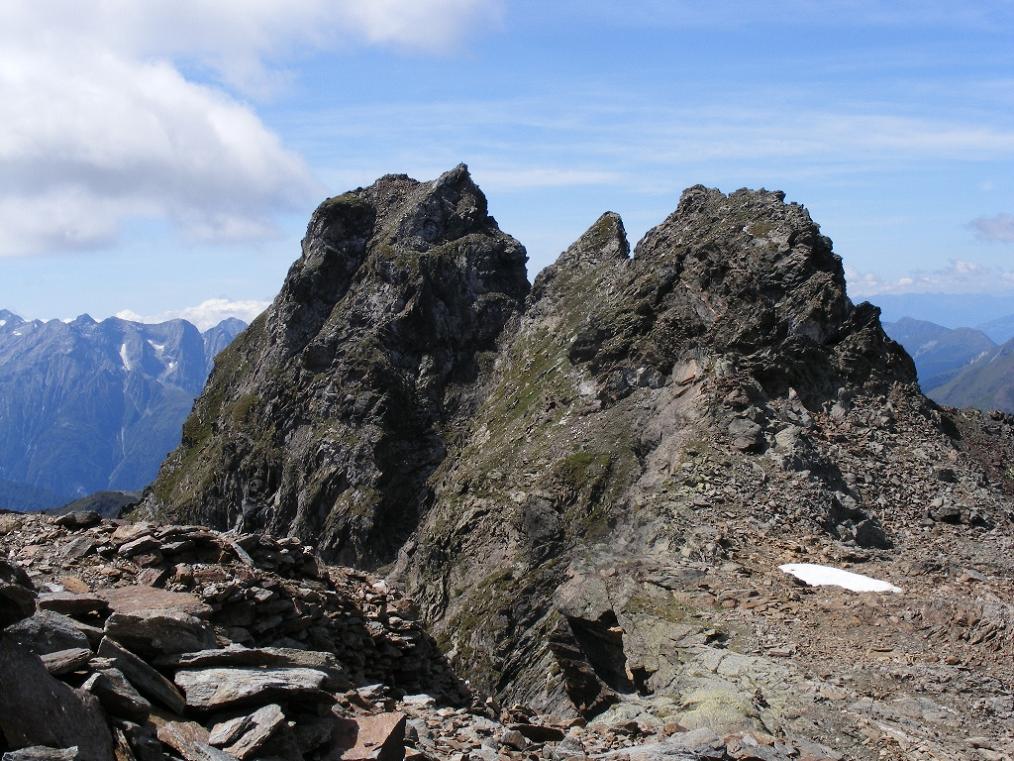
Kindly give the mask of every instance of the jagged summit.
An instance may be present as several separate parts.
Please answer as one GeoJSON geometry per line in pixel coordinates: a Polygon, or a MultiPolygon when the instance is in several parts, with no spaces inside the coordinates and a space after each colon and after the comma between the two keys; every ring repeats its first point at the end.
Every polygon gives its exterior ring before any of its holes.
{"type": "MultiPolygon", "coordinates": [[[[842,262],[803,206],[785,203],[782,192],[740,190],[729,194],[695,185],[683,193],[675,211],[630,250],[620,217],[607,212],[528,287],[523,246],[499,229],[463,165],[428,183],[395,174],[321,204],[310,221],[302,252],[271,308],[223,354],[185,429],[183,444],[165,463],[145,502],[148,515],[299,536],[330,558],[367,567],[386,566],[412,593],[448,654],[478,690],[546,712],[678,720],[683,726],[758,727],[773,732],[816,726],[842,727],[839,715],[800,689],[796,665],[770,659],[721,590],[753,595],[785,582],[771,570],[808,552],[884,563],[884,573],[908,573],[892,561],[909,553],[921,563],[926,505],[975,504],[950,514],[953,546],[974,547],[967,533],[1004,522],[1009,497],[987,482],[992,464],[956,437],[955,423],[919,393],[912,361],[881,329],[877,308],[848,300],[842,262]]],[[[802,640],[771,622],[751,622],[775,638],[802,640]]],[[[925,586],[920,604],[944,604],[925,586]]],[[[835,670],[815,653],[813,670],[835,670]]]]}
{"type": "Polygon", "coordinates": [[[154,487],[150,503],[222,525],[243,524],[313,536],[335,556],[373,564],[391,559],[413,528],[429,498],[425,481],[446,453],[446,432],[475,406],[478,387],[504,326],[521,311],[528,291],[525,250],[516,240],[501,232],[463,164],[430,182],[421,183],[402,175],[387,175],[372,185],[326,200],[313,214],[297,260],[272,306],[219,360],[206,393],[185,428],[183,447],[170,459],[154,487]]]}

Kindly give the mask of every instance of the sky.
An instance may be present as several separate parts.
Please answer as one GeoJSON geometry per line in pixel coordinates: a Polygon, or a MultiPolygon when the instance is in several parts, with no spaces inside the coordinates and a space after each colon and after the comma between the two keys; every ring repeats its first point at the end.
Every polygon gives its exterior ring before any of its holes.
{"type": "Polygon", "coordinates": [[[807,207],[843,257],[853,299],[926,293],[960,294],[1014,313],[1014,0],[963,3],[848,0],[704,3],[675,0],[226,0],[6,0],[0,6],[0,305],[29,318],[122,315],[151,321],[184,315],[204,327],[232,314],[249,320],[272,299],[295,258],[309,215],[320,200],[397,171],[428,180],[464,160],[483,189],[499,225],[527,246],[531,278],[608,209],[621,213],[633,243],[674,209],[682,189],[697,182],[731,191],[741,187],[777,188],[807,207]]]}

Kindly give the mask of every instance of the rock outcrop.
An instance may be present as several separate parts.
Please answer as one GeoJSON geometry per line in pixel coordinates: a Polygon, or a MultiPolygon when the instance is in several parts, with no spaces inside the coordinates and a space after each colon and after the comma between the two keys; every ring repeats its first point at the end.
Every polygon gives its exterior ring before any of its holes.
{"type": "Polygon", "coordinates": [[[235,525],[309,537],[331,557],[371,567],[392,560],[430,503],[429,477],[446,455],[449,434],[470,415],[477,402],[476,393],[505,324],[521,311],[527,290],[524,247],[500,231],[487,212],[485,199],[462,165],[433,182],[420,183],[403,176],[386,176],[370,187],[326,200],[314,213],[303,242],[303,255],[292,267],[274,304],[219,357],[208,387],[185,426],[182,446],[167,462],[153,488],[150,503],[158,510],[223,527],[235,525]]]}
{"type": "Polygon", "coordinates": [[[631,250],[620,218],[606,213],[530,287],[524,279],[524,250],[487,216],[485,200],[462,166],[427,184],[395,176],[324,203],[313,215],[302,252],[273,306],[223,354],[185,429],[183,446],[168,458],[141,514],[300,537],[329,558],[390,571],[412,596],[446,654],[479,694],[548,714],[646,726],[804,738],[865,759],[878,741],[945,757],[976,726],[991,726],[985,750],[1014,732],[1002,648],[1009,640],[1011,484],[989,453],[1009,446],[1010,431],[942,410],[920,394],[910,357],[883,333],[876,307],[849,301],[841,262],[806,210],[775,192],[742,190],[728,195],[698,186],[685,191],[675,212],[631,250]],[[981,630],[956,635],[959,663],[977,662],[985,681],[973,710],[959,691],[926,697],[910,690],[911,679],[940,677],[940,610],[947,603],[962,620],[990,622],[981,630]],[[904,589],[902,609],[891,609],[890,598],[801,589],[777,567],[798,561],[865,566],[904,589]],[[887,620],[889,651],[859,641],[887,620]],[[975,591],[957,580],[968,570],[983,577],[975,591]]]}

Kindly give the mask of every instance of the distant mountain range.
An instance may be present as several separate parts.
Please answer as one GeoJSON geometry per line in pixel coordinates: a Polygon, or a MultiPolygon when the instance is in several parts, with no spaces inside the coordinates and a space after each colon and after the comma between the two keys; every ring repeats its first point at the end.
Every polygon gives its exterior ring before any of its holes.
{"type": "Polygon", "coordinates": [[[0,507],[31,510],[52,507],[100,490],[139,490],[153,478],[163,457],[180,442],[182,424],[211,371],[215,355],[246,327],[241,320],[228,319],[203,333],[185,319],[145,325],[112,317],[98,323],[86,314],[72,321],[27,321],[7,310],[0,310],[0,507]]]}
{"type": "Polygon", "coordinates": [[[1014,334],[1014,316],[995,320],[979,329],[965,328],[949,328],[930,322],[908,318],[884,323],[884,329],[892,338],[903,345],[916,363],[921,387],[927,395],[939,403],[956,407],[972,407],[985,410],[1000,409],[1014,413],[1014,337],[999,344],[993,337],[1014,334]]]}
{"type": "Polygon", "coordinates": [[[868,300],[880,307],[883,322],[898,322],[907,317],[920,321],[926,321],[949,328],[972,327],[981,331],[999,345],[1014,338],[1014,295],[977,294],[914,293],[910,294],[892,294],[869,296],[868,300]]]}

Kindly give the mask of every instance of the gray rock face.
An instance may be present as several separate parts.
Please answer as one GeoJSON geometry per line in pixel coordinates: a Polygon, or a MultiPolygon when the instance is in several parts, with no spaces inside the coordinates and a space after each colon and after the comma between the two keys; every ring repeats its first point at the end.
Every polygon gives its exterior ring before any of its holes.
{"type": "Polygon", "coordinates": [[[400,175],[386,176],[371,186],[325,201],[314,213],[303,242],[303,255],[293,266],[275,303],[220,358],[211,385],[184,428],[184,444],[166,463],[147,503],[152,512],[188,510],[218,528],[240,524],[247,530],[260,527],[313,539],[332,557],[372,565],[391,560],[414,527],[430,496],[426,481],[446,453],[446,431],[475,407],[477,389],[506,323],[520,312],[528,289],[523,246],[499,230],[487,211],[485,198],[462,165],[432,182],[420,183],[400,175]]]}

